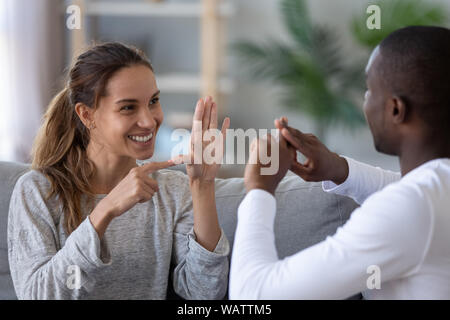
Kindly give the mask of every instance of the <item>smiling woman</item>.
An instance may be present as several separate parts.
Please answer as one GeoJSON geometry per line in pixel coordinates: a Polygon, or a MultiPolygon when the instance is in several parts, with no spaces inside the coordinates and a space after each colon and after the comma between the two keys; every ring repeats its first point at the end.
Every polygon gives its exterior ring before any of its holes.
{"type": "MultiPolygon", "coordinates": [[[[90,131],[90,143],[87,148],[87,152],[90,159],[101,161],[106,160],[110,163],[110,159],[105,158],[101,153],[105,146],[114,153],[114,157],[121,155],[133,159],[144,160],[153,157],[155,139],[151,139],[156,134],[163,120],[163,112],[159,100],[159,91],[150,65],[141,63],[117,70],[110,78],[102,93],[97,108],[93,108],[80,101],[75,106],[75,110],[80,119],[86,127],[93,127],[90,131]]],[[[107,163],[98,163],[97,167],[105,167],[107,163]]],[[[100,188],[105,189],[111,188],[106,184],[100,188]]],[[[129,171],[130,166],[126,166],[122,169],[129,171]]],[[[132,161],[132,167],[136,163],[132,161]]]]}
{"type": "MultiPolygon", "coordinates": [[[[151,158],[154,152],[155,138],[163,120],[163,113],[159,98],[159,93],[151,64],[139,50],[119,43],[107,43],[95,46],[79,56],[70,71],[67,85],[52,101],[45,115],[43,124],[34,143],[32,169],[17,182],[11,200],[8,229],[9,262],[17,297],[25,299],[164,299],[168,288],[169,272],[173,266],[173,287],[181,297],[197,299],[215,299],[224,297],[227,286],[229,243],[218,223],[214,192],[214,180],[220,164],[187,165],[188,175],[165,169],[173,165],[174,161],[150,162],[138,167],[136,161],[151,158]],[[76,285],[71,284],[71,270],[78,270],[76,285]]],[[[194,120],[203,122],[203,131],[217,127],[217,107],[210,97],[198,101],[194,120]]],[[[225,121],[222,131],[229,126],[225,121]]]]}

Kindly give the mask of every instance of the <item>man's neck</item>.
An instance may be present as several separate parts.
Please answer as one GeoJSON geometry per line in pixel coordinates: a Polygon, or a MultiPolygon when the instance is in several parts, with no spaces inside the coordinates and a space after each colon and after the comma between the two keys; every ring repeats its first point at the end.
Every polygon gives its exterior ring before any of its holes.
{"type": "Polygon", "coordinates": [[[402,149],[399,158],[402,177],[409,172],[420,166],[425,163],[434,159],[443,158],[450,158],[450,150],[437,145],[432,143],[425,143],[421,144],[413,144],[405,145],[402,149]]]}

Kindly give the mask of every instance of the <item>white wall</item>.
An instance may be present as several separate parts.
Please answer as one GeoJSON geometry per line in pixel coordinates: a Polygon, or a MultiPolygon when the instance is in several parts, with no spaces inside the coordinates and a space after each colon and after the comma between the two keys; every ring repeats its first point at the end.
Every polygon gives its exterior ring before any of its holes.
{"type": "MultiPolygon", "coordinates": [[[[99,24],[99,30],[109,39],[120,40],[124,37],[132,42],[142,41],[151,48],[152,59],[156,69],[162,71],[175,67],[190,71],[199,69],[197,32],[198,24],[196,20],[168,20],[138,21],[114,20],[110,18],[102,18],[99,24]],[[130,39],[127,35],[132,28],[134,36],[130,39]],[[144,42],[148,38],[150,42],[144,42]]],[[[291,125],[307,132],[313,130],[312,122],[304,115],[287,109],[280,105],[277,90],[270,82],[259,82],[249,79],[234,56],[229,56],[229,72],[236,82],[235,90],[228,100],[227,114],[231,117],[231,128],[272,128],[274,118],[284,115],[289,117],[291,125]]],[[[228,39],[230,44],[239,39],[250,39],[260,41],[270,38],[288,41],[287,35],[281,19],[278,0],[231,0],[234,4],[237,12],[228,23],[228,39]]],[[[350,18],[355,14],[365,14],[366,1],[344,0],[309,0],[308,3],[313,20],[332,27],[337,30],[342,44],[344,54],[349,60],[368,55],[360,48],[353,42],[349,29],[350,18]]],[[[340,128],[333,128],[327,137],[327,145],[334,151],[374,165],[378,165],[388,169],[398,170],[399,166],[396,158],[377,153],[374,149],[370,131],[366,127],[353,132],[340,128]]],[[[162,95],[163,106],[168,112],[173,106],[183,104],[188,110],[193,109],[197,97],[192,95],[176,96],[162,95]]],[[[445,0],[433,0],[437,2],[450,3],[445,0]]]]}

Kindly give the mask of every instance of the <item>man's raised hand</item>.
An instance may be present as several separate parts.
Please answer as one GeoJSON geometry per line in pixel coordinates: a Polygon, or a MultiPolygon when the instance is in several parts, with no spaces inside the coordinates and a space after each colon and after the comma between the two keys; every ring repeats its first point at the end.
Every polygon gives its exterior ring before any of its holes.
{"type": "Polygon", "coordinates": [[[290,170],[306,181],[332,181],[336,184],[341,184],[347,179],[349,170],[347,161],[342,157],[337,154],[330,151],[317,137],[312,134],[305,134],[298,130],[288,126],[288,122],[286,116],[275,120],[275,126],[280,130],[281,134],[288,142],[291,146],[304,155],[307,159],[303,164],[298,162],[295,157],[290,170]]]}

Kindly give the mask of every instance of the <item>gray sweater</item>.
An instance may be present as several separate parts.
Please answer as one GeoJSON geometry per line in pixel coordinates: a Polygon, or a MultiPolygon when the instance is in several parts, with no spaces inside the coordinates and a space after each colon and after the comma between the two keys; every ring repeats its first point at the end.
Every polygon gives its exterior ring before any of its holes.
{"type": "MultiPolygon", "coordinates": [[[[67,237],[63,229],[64,219],[61,206],[56,197],[44,200],[51,183],[38,171],[30,171],[18,180],[11,198],[8,222],[8,251],[11,274],[18,299],[165,299],[171,269],[174,291],[185,299],[222,299],[227,291],[229,243],[223,232],[214,252],[210,252],[197,243],[193,231],[193,218],[192,199],[187,175],[171,170],[162,170],[151,175],[158,182],[159,190],[150,201],[135,206],[111,222],[101,242],[88,217],[90,212],[86,200],[81,201],[85,218],[79,227],[67,237]]],[[[105,195],[98,195],[96,199],[97,204],[105,195]]]]}

